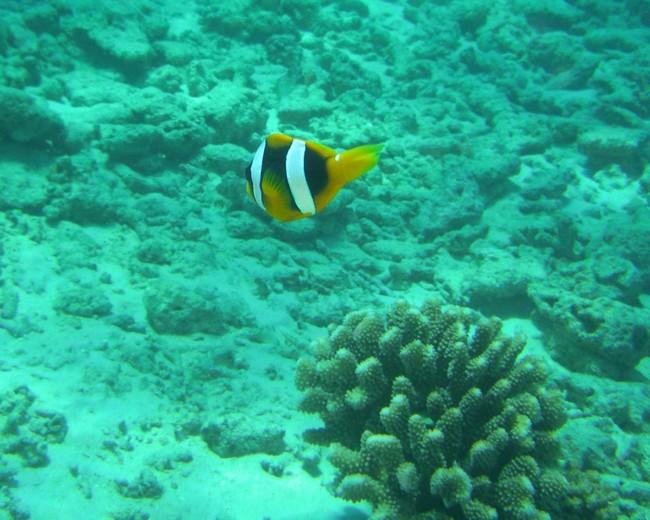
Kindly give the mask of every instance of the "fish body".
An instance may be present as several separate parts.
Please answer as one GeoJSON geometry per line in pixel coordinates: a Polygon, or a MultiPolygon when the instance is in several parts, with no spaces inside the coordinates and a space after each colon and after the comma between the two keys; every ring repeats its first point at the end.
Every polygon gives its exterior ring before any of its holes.
{"type": "Polygon", "coordinates": [[[259,207],[275,218],[281,221],[291,221],[311,216],[322,211],[344,185],[367,172],[376,165],[383,145],[365,145],[338,153],[333,149],[312,141],[305,141],[280,133],[273,133],[261,143],[246,170],[247,192],[259,207]]]}

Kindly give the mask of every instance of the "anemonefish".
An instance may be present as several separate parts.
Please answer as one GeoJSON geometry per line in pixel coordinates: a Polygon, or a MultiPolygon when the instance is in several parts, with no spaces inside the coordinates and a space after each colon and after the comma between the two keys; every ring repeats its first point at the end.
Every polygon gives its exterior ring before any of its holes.
{"type": "Polygon", "coordinates": [[[291,221],[314,215],[322,211],[344,185],[367,172],[377,164],[383,145],[379,144],[361,146],[338,153],[333,149],[312,141],[304,141],[278,132],[267,137],[258,148],[246,170],[247,192],[260,208],[275,218],[282,221],[291,221]]]}

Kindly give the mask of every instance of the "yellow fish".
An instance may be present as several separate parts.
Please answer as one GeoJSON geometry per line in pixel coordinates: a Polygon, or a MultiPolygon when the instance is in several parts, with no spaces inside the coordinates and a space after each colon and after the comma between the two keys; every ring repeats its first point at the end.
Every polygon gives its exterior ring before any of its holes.
{"type": "Polygon", "coordinates": [[[312,141],[305,141],[279,133],[273,133],[261,143],[246,170],[247,193],[260,207],[273,217],[282,221],[291,221],[314,215],[322,211],[344,185],[367,172],[377,164],[383,145],[379,144],[361,146],[339,153],[328,147],[312,141]]]}

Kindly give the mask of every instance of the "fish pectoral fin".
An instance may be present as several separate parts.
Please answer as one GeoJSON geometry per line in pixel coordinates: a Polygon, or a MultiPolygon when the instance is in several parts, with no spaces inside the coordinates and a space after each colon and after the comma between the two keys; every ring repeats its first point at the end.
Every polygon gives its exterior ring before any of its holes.
{"type": "Polygon", "coordinates": [[[266,199],[270,199],[278,201],[290,201],[290,195],[287,186],[282,181],[279,175],[274,172],[269,170],[264,173],[262,183],[262,191],[266,199]]]}
{"type": "Polygon", "coordinates": [[[284,221],[288,221],[295,220],[303,216],[299,212],[292,209],[291,202],[291,197],[288,186],[283,182],[279,175],[272,171],[268,171],[264,173],[262,184],[262,191],[264,195],[265,206],[268,213],[275,218],[284,221]]]}

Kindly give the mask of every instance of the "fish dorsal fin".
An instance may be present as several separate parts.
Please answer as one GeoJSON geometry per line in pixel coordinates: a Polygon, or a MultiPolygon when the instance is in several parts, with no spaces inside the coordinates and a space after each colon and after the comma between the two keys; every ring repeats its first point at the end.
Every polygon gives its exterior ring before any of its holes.
{"type": "Polygon", "coordinates": [[[286,134],[278,133],[273,133],[267,137],[266,142],[269,147],[274,148],[288,147],[294,139],[286,134]]]}
{"type": "Polygon", "coordinates": [[[336,150],[316,142],[312,141],[306,141],[306,146],[312,150],[325,159],[336,155],[336,150]]]}

